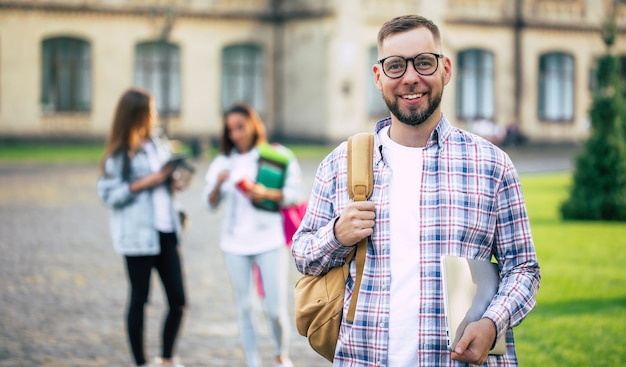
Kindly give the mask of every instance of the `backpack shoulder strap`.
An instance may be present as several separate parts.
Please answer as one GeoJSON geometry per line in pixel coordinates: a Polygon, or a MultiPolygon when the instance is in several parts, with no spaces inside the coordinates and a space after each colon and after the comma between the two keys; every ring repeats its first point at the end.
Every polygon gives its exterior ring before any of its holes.
{"type": "MultiPolygon", "coordinates": [[[[348,138],[348,148],[347,152],[348,162],[348,191],[350,198],[356,201],[365,201],[371,196],[373,189],[373,160],[374,138],[373,133],[358,133],[348,138]]],[[[367,249],[368,238],[363,238],[356,246],[356,278],[354,284],[353,292],[346,319],[348,323],[353,323],[364,266],[367,249]]]]}
{"type": "Polygon", "coordinates": [[[358,133],[348,138],[348,148],[347,152],[348,160],[348,192],[350,197],[355,201],[365,201],[371,196],[373,188],[373,158],[372,160],[374,138],[373,133],[358,133]]]}

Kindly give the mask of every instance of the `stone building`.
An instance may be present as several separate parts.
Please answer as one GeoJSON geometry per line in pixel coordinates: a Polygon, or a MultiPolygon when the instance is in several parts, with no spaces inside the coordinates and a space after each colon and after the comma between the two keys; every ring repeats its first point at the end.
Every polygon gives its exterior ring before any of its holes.
{"type": "Polygon", "coordinates": [[[600,35],[601,25],[612,13],[616,17],[619,33],[613,51],[626,59],[626,4],[616,0],[158,0],[0,0],[0,138],[73,138],[102,139],[108,132],[115,104],[126,87],[136,85],[148,88],[156,97],[161,119],[170,137],[208,139],[219,135],[223,108],[236,100],[247,100],[259,110],[274,138],[327,142],[336,142],[355,132],[370,130],[375,122],[386,115],[386,109],[372,79],[371,67],[376,61],[376,34],[382,22],[398,14],[417,13],[432,19],[441,27],[445,54],[452,58],[453,78],[445,91],[443,110],[454,124],[486,135],[513,125],[532,142],[579,142],[587,136],[591,86],[594,82],[594,62],[606,50],[600,35]]]}

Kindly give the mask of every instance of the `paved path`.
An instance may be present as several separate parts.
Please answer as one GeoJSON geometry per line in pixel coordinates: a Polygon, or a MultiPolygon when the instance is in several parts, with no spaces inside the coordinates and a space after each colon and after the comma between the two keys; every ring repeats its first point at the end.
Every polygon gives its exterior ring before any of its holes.
{"type": "MultiPolygon", "coordinates": [[[[0,162],[0,306],[0,367],[29,366],[62,367],[131,366],[131,360],[124,330],[125,307],[127,290],[123,260],[113,252],[108,230],[108,212],[100,203],[95,193],[97,169],[94,165],[22,165],[0,162]]],[[[234,300],[218,243],[219,212],[211,213],[198,200],[208,162],[197,162],[198,172],[190,189],[180,195],[180,202],[191,214],[191,226],[182,249],[183,253],[189,304],[189,309],[177,350],[185,366],[243,366],[243,358],[239,346],[234,300]]],[[[561,149],[542,151],[515,150],[510,152],[521,173],[571,169],[573,151],[561,149]]],[[[146,326],[148,353],[153,356],[158,353],[160,319],[164,309],[163,293],[154,275],[146,326]]],[[[329,366],[327,362],[312,351],[304,337],[300,337],[292,325],[291,348],[292,358],[297,367],[329,366]]],[[[310,185],[318,162],[303,161],[305,181],[310,185]]],[[[266,366],[271,366],[271,349],[269,338],[262,338],[262,351],[266,366]]],[[[299,276],[292,265],[290,280],[292,285],[299,276]]],[[[259,311],[263,335],[268,335],[263,316],[259,311]]]]}

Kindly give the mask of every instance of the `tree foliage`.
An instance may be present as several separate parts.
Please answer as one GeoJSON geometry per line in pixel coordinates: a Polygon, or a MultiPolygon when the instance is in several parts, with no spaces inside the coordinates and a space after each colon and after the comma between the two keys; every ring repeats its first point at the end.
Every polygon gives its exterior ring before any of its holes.
{"type": "Polygon", "coordinates": [[[561,206],[561,213],[564,219],[597,220],[626,220],[626,131],[624,131],[624,101],[620,71],[619,59],[608,52],[598,60],[597,77],[597,86],[593,93],[592,105],[590,109],[591,129],[591,134],[585,143],[583,151],[576,161],[573,183],[569,197],[561,206]]]}

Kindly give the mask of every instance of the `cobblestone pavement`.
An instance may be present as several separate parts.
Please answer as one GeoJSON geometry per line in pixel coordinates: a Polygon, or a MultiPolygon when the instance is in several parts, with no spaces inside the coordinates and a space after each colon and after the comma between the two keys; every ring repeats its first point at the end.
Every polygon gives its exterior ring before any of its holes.
{"type": "MultiPolygon", "coordinates": [[[[114,253],[108,232],[108,212],[96,196],[95,187],[98,172],[95,165],[56,165],[0,163],[0,306],[0,367],[32,366],[61,367],[132,366],[124,325],[127,284],[123,259],[114,253]]],[[[190,213],[191,225],[182,248],[189,308],[177,347],[177,352],[185,366],[243,366],[243,356],[240,350],[234,300],[218,243],[219,212],[208,212],[199,199],[208,162],[196,162],[198,172],[190,189],[179,195],[180,202],[190,213]]],[[[512,151],[511,156],[521,172],[525,172],[571,168],[572,152],[559,150],[559,154],[534,152],[512,151]],[[537,159],[526,159],[534,153],[537,159]]],[[[164,296],[157,278],[153,276],[150,305],[147,309],[146,330],[148,355],[158,355],[160,323],[164,308],[164,296]]],[[[292,324],[291,337],[291,354],[295,365],[301,367],[329,366],[327,362],[310,349],[305,338],[298,335],[292,324]]],[[[263,316],[259,310],[262,354],[266,366],[271,366],[271,346],[263,316]]],[[[302,165],[309,188],[318,162],[304,161],[302,165]]],[[[293,285],[299,276],[293,265],[290,270],[290,281],[293,285]]]]}

